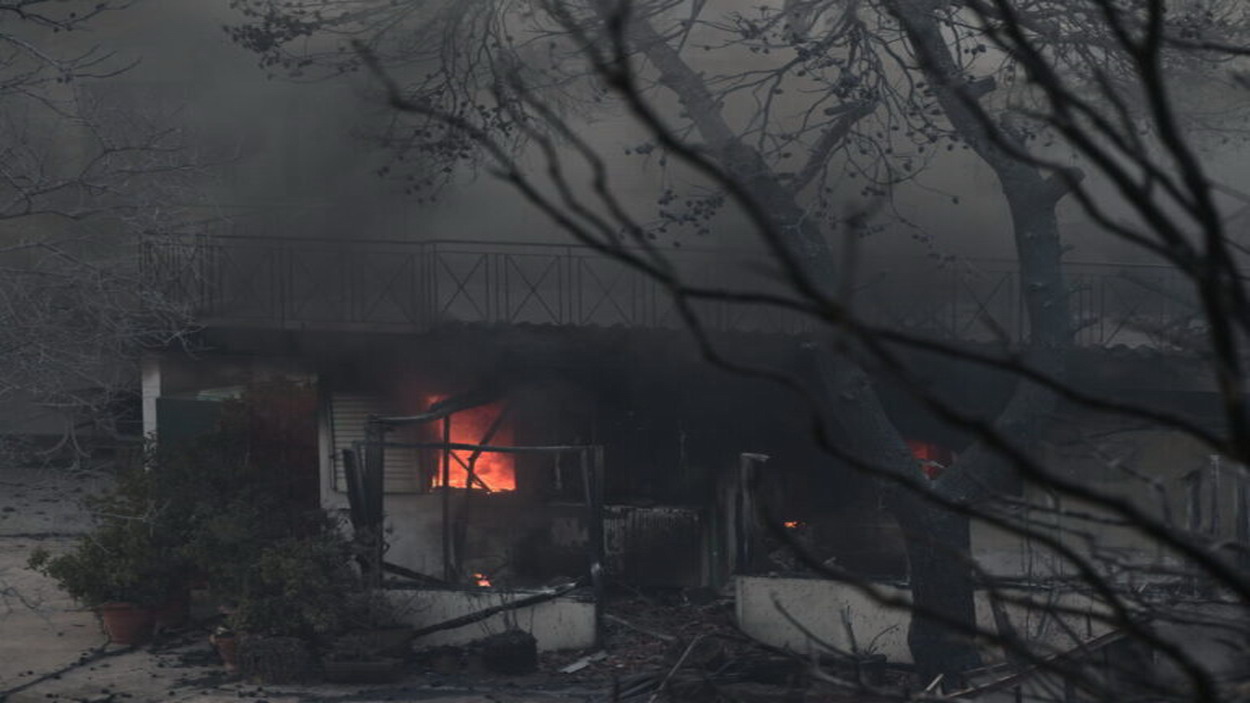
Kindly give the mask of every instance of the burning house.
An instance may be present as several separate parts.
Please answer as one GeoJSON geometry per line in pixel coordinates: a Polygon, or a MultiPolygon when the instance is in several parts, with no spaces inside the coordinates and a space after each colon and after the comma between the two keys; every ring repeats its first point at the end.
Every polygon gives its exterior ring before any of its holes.
{"type": "MultiPolygon", "coordinates": [[[[785,388],[709,364],[660,289],[641,275],[577,247],[480,243],[317,241],[215,236],[147,242],[148,283],[193,305],[201,325],[200,352],[154,351],[144,367],[144,406],[147,429],[165,442],[208,429],[220,402],[265,379],[283,378],[309,420],[288,430],[292,451],[307,458],[306,486],[320,505],[348,516],[358,533],[376,536],[376,576],[414,601],[419,623],[439,622],[556,585],[579,583],[594,591],[605,579],[646,587],[729,589],[732,583],[741,625],[765,641],[802,650],[816,637],[843,644],[852,628],[893,659],[906,659],[905,614],[886,612],[839,584],[815,580],[785,545],[792,540],[807,546],[811,558],[905,589],[907,569],[901,532],[883,510],[876,483],[825,455],[814,440],[808,409],[785,388]],[[759,518],[762,511],[792,538],[780,539],[759,518]]],[[[1146,401],[1195,413],[1211,390],[1184,357],[1170,359],[1142,341],[1143,328],[1111,304],[1124,292],[1115,268],[1086,267],[1089,293],[1078,314],[1090,314],[1080,332],[1082,381],[1110,390],[1131,388],[1146,401]]],[[[944,296],[882,298],[881,318],[973,345],[992,344],[994,334],[1024,335],[1011,270],[967,276],[938,270],[926,284],[944,296]],[[988,314],[1001,322],[991,333],[975,323],[988,314]]],[[[803,320],[756,308],[719,303],[699,309],[709,337],[734,359],[804,377],[803,320]]],[[[882,395],[929,478],[936,478],[970,439],[928,415],[910,394],[881,380],[882,395]]],[[[988,413],[1006,399],[1012,379],[940,359],[915,360],[945,400],[988,413]]],[[[567,596],[529,609],[523,617],[543,648],[588,647],[595,639],[595,603],[567,596]]],[[[1126,433],[1106,429],[1164,482],[1207,468],[1201,449],[1149,428],[1126,433]]],[[[973,548],[995,574],[1022,583],[1054,576],[1020,540],[981,529],[973,548]]],[[[1052,439],[1054,464],[1098,482],[1123,480],[1081,467],[1072,446],[1089,441],[1090,418],[1073,414],[1052,439]]],[[[1207,508],[1204,529],[1232,530],[1245,515],[1212,522],[1211,505],[1233,516],[1209,483],[1190,491],[1207,508]]],[[[1136,315],[1166,316],[1163,297],[1131,306],[1136,315]]],[[[712,254],[690,253],[690,271],[717,270],[712,254]]],[[[481,632],[432,634],[439,643],[481,632]]]]}

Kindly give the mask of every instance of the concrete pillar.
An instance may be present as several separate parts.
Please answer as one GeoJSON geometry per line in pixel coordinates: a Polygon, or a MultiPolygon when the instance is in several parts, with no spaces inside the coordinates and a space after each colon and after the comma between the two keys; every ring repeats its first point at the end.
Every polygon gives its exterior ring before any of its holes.
{"type": "Polygon", "coordinates": [[[157,399],[161,394],[161,374],[160,357],[154,354],[145,354],[141,360],[141,387],[143,435],[154,442],[157,432],[157,399]]]}

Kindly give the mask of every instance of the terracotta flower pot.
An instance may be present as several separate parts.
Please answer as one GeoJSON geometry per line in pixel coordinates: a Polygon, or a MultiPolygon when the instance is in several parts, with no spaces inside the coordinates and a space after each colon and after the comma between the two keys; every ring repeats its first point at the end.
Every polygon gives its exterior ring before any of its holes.
{"type": "Polygon", "coordinates": [[[145,643],[151,638],[155,623],[155,616],[153,610],[128,603],[106,603],[97,608],[105,631],[111,642],[118,644],[128,645],[145,643]]]}
{"type": "Polygon", "coordinates": [[[221,661],[228,671],[235,672],[238,668],[238,637],[234,634],[215,634],[210,636],[210,641],[215,648],[221,661]]]}
{"type": "Polygon", "coordinates": [[[190,618],[190,593],[186,590],[180,590],[173,593],[154,611],[156,624],[162,628],[179,628],[185,626],[190,618]]]}

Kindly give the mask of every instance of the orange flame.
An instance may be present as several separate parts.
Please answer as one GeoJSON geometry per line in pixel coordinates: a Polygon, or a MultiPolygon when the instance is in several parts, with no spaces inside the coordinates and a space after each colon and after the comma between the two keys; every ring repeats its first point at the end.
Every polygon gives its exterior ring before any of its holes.
{"type": "Polygon", "coordinates": [[[786,521],[782,524],[788,529],[796,529],[800,527],[802,523],[799,521],[786,521]]]}
{"type": "Polygon", "coordinates": [[[948,449],[935,444],[913,440],[905,440],[914,457],[920,462],[922,471],[928,479],[937,479],[953,461],[955,455],[948,449]]]}
{"type": "MultiPolygon", "coordinates": [[[[450,439],[451,443],[475,444],[482,443],[484,437],[503,409],[502,403],[494,403],[461,411],[451,415],[450,439]]],[[[516,490],[514,457],[510,454],[495,452],[481,452],[474,463],[475,487],[480,489],[484,486],[493,492],[516,490]]],[[[449,484],[453,487],[465,488],[468,480],[467,467],[473,455],[473,450],[452,450],[450,459],[449,484]]],[[[487,444],[504,446],[513,445],[513,429],[505,420],[487,444]]],[[[440,452],[440,463],[434,477],[433,486],[438,487],[443,485],[441,458],[440,452]]],[[[442,423],[433,423],[431,431],[438,433],[441,441],[442,423]]],[[[442,400],[444,396],[432,396],[426,399],[430,405],[442,400]]]]}
{"type": "Polygon", "coordinates": [[[473,577],[477,586],[486,588],[491,587],[491,583],[489,579],[485,574],[479,573],[474,573],[473,577]]]}

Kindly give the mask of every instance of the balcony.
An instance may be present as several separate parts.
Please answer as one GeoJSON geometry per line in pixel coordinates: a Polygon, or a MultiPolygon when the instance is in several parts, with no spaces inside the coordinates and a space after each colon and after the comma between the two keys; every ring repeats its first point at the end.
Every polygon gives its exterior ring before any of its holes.
{"type": "MultiPolygon", "coordinates": [[[[455,324],[585,326],[666,329],[683,327],[677,310],[661,284],[584,246],[473,241],[407,241],[308,239],[244,236],[200,235],[148,238],[143,245],[144,280],[149,292],[188,305],[203,326],[415,333],[455,324]]],[[[937,264],[923,260],[860,267],[855,309],[871,321],[939,339],[1017,344],[1028,335],[1018,273],[1011,261],[962,261],[937,264]]],[[[1162,266],[1074,263],[1065,266],[1077,344],[1085,346],[1170,346],[1199,331],[1193,296],[1181,274],[1162,266]]],[[[738,291],[777,289],[776,277],[751,264],[749,255],[681,249],[670,252],[673,265],[689,283],[738,291]]],[[[802,334],[812,323],[796,314],[756,305],[707,300],[693,306],[708,331],[737,333],[802,334]]]]}

